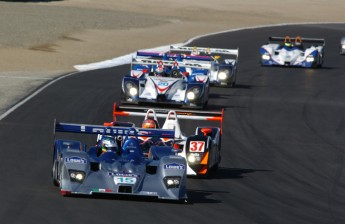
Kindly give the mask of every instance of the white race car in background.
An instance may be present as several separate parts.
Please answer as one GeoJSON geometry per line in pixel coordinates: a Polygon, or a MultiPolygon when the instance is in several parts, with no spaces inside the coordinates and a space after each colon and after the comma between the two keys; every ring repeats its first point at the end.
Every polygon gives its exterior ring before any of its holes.
{"type": "Polygon", "coordinates": [[[199,109],[206,108],[208,103],[209,85],[209,74],[210,66],[202,64],[198,62],[192,63],[145,58],[133,58],[132,61],[130,74],[125,76],[122,81],[121,102],[124,104],[151,104],[171,107],[172,106],[177,106],[187,108],[194,108],[199,109]],[[157,74],[158,70],[163,72],[161,74],[157,74]]]}
{"type": "Polygon", "coordinates": [[[340,54],[344,55],[345,53],[345,37],[343,37],[342,39],[341,37],[340,46],[340,54]]]}
{"type": "Polygon", "coordinates": [[[210,64],[211,66],[209,77],[210,79],[210,84],[216,86],[227,86],[234,87],[236,83],[237,70],[239,53],[239,49],[229,49],[215,48],[193,47],[182,47],[170,46],[170,53],[178,52],[181,53],[186,53],[186,52],[192,56],[206,56],[195,59],[190,58],[188,59],[183,59],[183,61],[196,61],[210,64]]]}
{"type": "Polygon", "coordinates": [[[291,38],[288,36],[284,37],[269,37],[269,43],[261,46],[260,51],[261,60],[260,61],[262,66],[278,66],[299,67],[303,67],[312,68],[321,67],[324,61],[324,53],[325,39],[308,38],[300,37],[291,38]]]}

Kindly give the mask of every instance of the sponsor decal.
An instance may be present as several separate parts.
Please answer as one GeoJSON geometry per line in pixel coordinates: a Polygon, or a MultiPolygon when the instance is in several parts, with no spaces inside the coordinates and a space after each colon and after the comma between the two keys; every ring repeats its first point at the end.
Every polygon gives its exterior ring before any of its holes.
{"type": "Polygon", "coordinates": [[[125,177],[139,177],[139,175],[135,174],[128,173],[116,172],[109,172],[108,175],[110,176],[125,177]]]}
{"type": "Polygon", "coordinates": [[[179,111],[175,113],[178,115],[186,115],[190,116],[191,115],[195,115],[193,113],[189,112],[179,112],[179,111]]]}
{"type": "MultiPolygon", "coordinates": [[[[112,133],[120,135],[126,135],[128,131],[128,130],[121,129],[117,129],[113,128],[115,129],[106,129],[105,135],[106,134],[110,134],[112,133]]],[[[104,135],[103,131],[104,133],[104,128],[92,128],[92,132],[95,133],[103,133],[104,135]]]]}
{"type": "Polygon", "coordinates": [[[153,134],[153,132],[145,131],[139,131],[138,134],[141,135],[146,135],[153,134]]]}
{"type": "Polygon", "coordinates": [[[143,194],[144,193],[147,195],[158,195],[158,193],[156,192],[144,192],[143,190],[143,194]]]}
{"type": "Polygon", "coordinates": [[[135,149],[138,147],[132,142],[130,142],[126,147],[126,148],[131,149],[135,149]]]}
{"type": "Polygon", "coordinates": [[[159,83],[158,81],[158,86],[160,86],[164,87],[169,86],[169,83],[167,82],[160,81],[159,83]]]}
{"type": "Polygon", "coordinates": [[[72,163],[85,164],[87,163],[86,159],[78,157],[74,156],[76,157],[66,157],[65,160],[66,163],[72,163]]]}
{"type": "Polygon", "coordinates": [[[181,170],[184,170],[185,169],[185,165],[181,164],[173,163],[171,164],[166,164],[164,165],[164,169],[181,170]]]}
{"type": "Polygon", "coordinates": [[[99,132],[102,133],[104,132],[104,129],[102,128],[92,128],[92,132],[97,133],[99,132]]]}

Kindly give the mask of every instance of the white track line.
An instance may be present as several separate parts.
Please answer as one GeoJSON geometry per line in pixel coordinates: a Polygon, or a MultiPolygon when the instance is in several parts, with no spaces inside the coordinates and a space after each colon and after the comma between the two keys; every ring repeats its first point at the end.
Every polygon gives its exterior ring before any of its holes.
{"type": "Polygon", "coordinates": [[[45,89],[53,84],[58,81],[62,79],[75,74],[79,72],[75,72],[65,75],[62,76],[51,81],[34,92],[20,101],[9,109],[4,113],[1,115],[0,116],[0,121],[3,119],[18,108],[34,97],[45,89]]]}

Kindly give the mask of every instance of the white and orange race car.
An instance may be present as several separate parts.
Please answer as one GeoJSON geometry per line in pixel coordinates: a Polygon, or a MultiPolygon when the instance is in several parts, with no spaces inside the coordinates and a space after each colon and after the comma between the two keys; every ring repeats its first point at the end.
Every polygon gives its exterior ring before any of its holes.
{"type": "Polygon", "coordinates": [[[224,113],[224,108],[220,111],[206,111],[184,110],[173,110],[157,108],[149,108],[126,106],[118,106],[114,102],[113,115],[113,121],[118,123],[118,116],[140,116],[144,117],[144,120],[151,119],[156,123],[156,128],[167,129],[174,129],[175,133],[175,139],[165,139],[161,137],[160,139],[154,139],[154,137],[142,139],[142,145],[150,145],[150,147],[154,145],[164,145],[169,146],[173,145],[179,151],[179,155],[187,159],[187,175],[192,176],[207,176],[211,170],[217,170],[221,160],[221,146],[222,124],[224,113]],[[181,130],[179,119],[213,121],[219,122],[219,127],[215,126],[197,126],[194,134],[186,137],[181,130]],[[159,125],[158,118],[166,118],[162,126],[159,125]],[[145,144],[149,142],[151,144],[145,144]]]}

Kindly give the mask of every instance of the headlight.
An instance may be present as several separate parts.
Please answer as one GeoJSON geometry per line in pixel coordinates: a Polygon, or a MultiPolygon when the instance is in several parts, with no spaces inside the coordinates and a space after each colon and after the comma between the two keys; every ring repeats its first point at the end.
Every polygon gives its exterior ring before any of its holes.
{"type": "Polygon", "coordinates": [[[263,60],[270,60],[270,56],[267,54],[263,54],[262,57],[263,60]]]}
{"type": "Polygon", "coordinates": [[[200,88],[198,87],[192,87],[192,88],[188,90],[187,95],[187,99],[189,100],[193,100],[197,98],[200,94],[200,88]]]}
{"type": "Polygon", "coordinates": [[[69,170],[69,172],[70,178],[72,182],[81,182],[83,181],[85,177],[85,173],[83,171],[69,170]]]}
{"type": "Polygon", "coordinates": [[[345,51],[345,43],[343,46],[342,44],[342,49],[344,49],[345,51]]]}
{"type": "Polygon", "coordinates": [[[197,160],[196,159],[194,155],[192,154],[188,156],[188,162],[193,163],[197,160]]]}
{"type": "Polygon", "coordinates": [[[132,82],[126,82],[125,84],[126,92],[127,92],[132,96],[136,96],[138,94],[138,90],[136,85],[132,82]]]}
{"type": "Polygon", "coordinates": [[[130,95],[134,96],[137,95],[138,91],[137,88],[133,87],[132,88],[131,87],[129,91],[130,95]]]}
{"type": "Polygon", "coordinates": [[[312,55],[308,55],[306,59],[307,62],[313,62],[314,60],[314,56],[312,55]]]}
{"type": "Polygon", "coordinates": [[[164,182],[167,188],[178,188],[180,186],[181,178],[182,177],[177,176],[175,177],[166,177],[164,178],[164,182]]]}
{"type": "Polygon", "coordinates": [[[195,153],[191,153],[187,158],[187,159],[190,164],[195,163],[195,162],[200,163],[201,157],[200,158],[201,154],[195,153]]]}
{"type": "Polygon", "coordinates": [[[227,72],[221,71],[223,72],[219,72],[218,77],[220,80],[225,80],[226,79],[228,75],[227,72]]]}
{"type": "Polygon", "coordinates": [[[188,92],[187,94],[187,98],[190,100],[194,100],[195,99],[195,95],[194,92],[188,92]]]}

